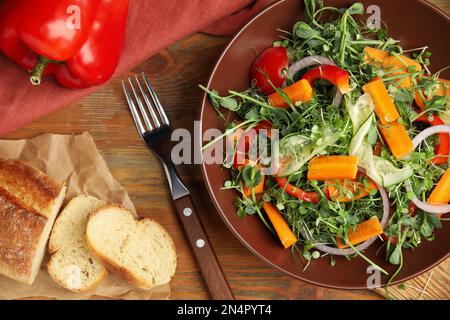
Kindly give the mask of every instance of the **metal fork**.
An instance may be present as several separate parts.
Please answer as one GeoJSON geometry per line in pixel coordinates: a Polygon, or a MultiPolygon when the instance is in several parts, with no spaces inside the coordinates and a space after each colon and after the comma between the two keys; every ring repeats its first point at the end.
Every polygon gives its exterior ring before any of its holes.
{"type": "Polygon", "coordinates": [[[234,299],[233,295],[203,226],[193,204],[188,190],[181,180],[171,159],[171,151],[172,147],[170,122],[147,76],[143,72],[141,81],[137,74],[134,78],[128,78],[128,86],[124,80],[122,85],[134,122],[141,137],[151,151],[159,158],[166,173],[175,207],[183,227],[196,258],[211,296],[214,300],[230,300],[234,299]],[[130,93],[129,86],[134,97],[130,93]]]}

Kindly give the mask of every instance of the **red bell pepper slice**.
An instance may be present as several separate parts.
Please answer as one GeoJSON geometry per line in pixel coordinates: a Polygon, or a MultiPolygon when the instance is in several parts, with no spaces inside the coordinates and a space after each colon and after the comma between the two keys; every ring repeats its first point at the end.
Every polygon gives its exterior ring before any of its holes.
{"type": "Polygon", "coordinates": [[[312,86],[317,79],[323,79],[327,80],[336,86],[343,95],[351,91],[349,79],[349,74],[345,70],[333,65],[329,65],[323,64],[319,66],[310,70],[310,71],[306,72],[303,78],[307,80],[312,86]]]}
{"type": "Polygon", "coordinates": [[[271,137],[271,133],[272,125],[269,121],[261,120],[255,127],[250,130],[246,132],[241,131],[243,134],[237,134],[237,141],[236,150],[233,161],[233,167],[236,169],[243,167],[250,163],[247,156],[250,148],[250,143],[254,140],[261,130],[265,130],[269,138],[271,137]]]}
{"type": "Polygon", "coordinates": [[[390,240],[388,236],[386,233],[382,233],[384,234],[381,234],[382,239],[385,241],[390,241],[390,243],[394,245],[397,244],[398,241],[397,236],[392,236],[390,240]]]}
{"type": "MultiPolygon", "coordinates": [[[[439,144],[435,146],[435,154],[439,156],[437,156],[430,161],[434,164],[439,165],[447,163],[450,149],[450,135],[447,133],[439,133],[439,144]]],[[[431,126],[442,125],[445,123],[437,116],[433,114],[430,119],[427,115],[422,115],[414,121],[419,122],[430,124],[431,126]]]]}
{"type": "Polygon", "coordinates": [[[275,177],[276,182],[277,182],[279,187],[284,189],[285,192],[292,196],[304,201],[314,203],[318,203],[319,201],[319,193],[317,192],[308,192],[301,189],[288,183],[288,179],[285,177],[275,177]]]}
{"type": "Polygon", "coordinates": [[[268,122],[270,121],[263,120],[259,122],[254,128],[258,133],[262,130],[266,130],[265,132],[270,139],[271,137],[271,129],[273,128],[272,123],[268,122]]]}
{"type": "Polygon", "coordinates": [[[427,101],[431,100],[434,96],[446,96],[448,99],[450,96],[450,80],[442,79],[438,79],[439,84],[432,96],[427,96],[425,92],[421,89],[417,88],[416,93],[415,91],[414,99],[417,106],[421,109],[425,109],[425,103],[422,97],[427,101]]]}
{"type": "Polygon", "coordinates": [[[250,148],[250,144],[252,140],[254,140],[257,134],[255,130],[250,130],[246,132],[241,131],[244,132],[239,136],[237,138],[236,150],[234,156],[233,163],[233,167],[236,169],[240,169],[238,168],[244,167],[248,164],[249,164],[248,156],[248,152],[250,148]]]}
{"type": "Polygon", "coordinates": [[[271,130],[273,128],[272,123],[266,120],[262,120],[253,128],[258,131],[262,129],[271,130]]]}
{"type": "Polygon", "coordinates": [[[6,0],[0,8],[0,49],[5,55],[28,71],[32,71],[32,84],[39,84],[43,74],[54,74],[57,80],[63,85],[70,88],[83,88],[104,83],[110,78],[115,70],[123,47],[128,9],[128,0],[111,1],[107,0],[48,0],[44,1],[22,0],[6,0]]]}

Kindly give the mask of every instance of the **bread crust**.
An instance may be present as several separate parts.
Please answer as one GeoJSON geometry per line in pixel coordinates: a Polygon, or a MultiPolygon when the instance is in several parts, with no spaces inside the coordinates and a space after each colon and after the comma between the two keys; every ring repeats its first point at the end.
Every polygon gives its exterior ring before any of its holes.
{"type": "Polygon", "coordinates": [[[49,176],[21,160],[11,160],[0,157],[0,273],[18,281],[31,284],[37,274],[38,268],[42,260],[44,250],[50,228],[57,213],[56,206],[64,197],[66,186],[57,182],[49,176]]]}
{"type": "Polygon", "coordinates": [[[39,240],[47,222],[47,218],[43,217],[36,211],[28,206],[20,200],[8,193],[5,189],[0,186],[0,273],[19,281],[29,283],[29,278],[32,272],[34,255],[38,248],[37,247],[39,240]]]}
{"type": "Polygon", "coordinates": [[[35,209],[39,214],[48,218],[50,209],[61,191],[62,185],[57,182],[53,179],[25,162],[18,160],[5,159],[0,157],[0,186],[1,186],[10,193],[21,199],[35,209]]]}
{"type": "MultiPolygon", "coordinates": [[[[97,258],[108,270],[117,274],[129,282],[133,285],[139,288],[147,290],[152,288],[156,285],[154,283],[150,283],[139,277],[134,275],[134,274],[124,267],[120,266],[115,263],[110,259],[97,251],[86,233],[86,240],[88,248],[91,254],[97,258]]],[[[94,211],[90,216],[90,220],[102,211],[110,209],[119,209],[128,215],[133,218],[136,223],[145,223],[145,221],[150,221],[156,225],[166,236],[169,241],[169,244],[174,253],[176,252],[176,248],[173,240],[164,228],[157,222],[149,217],[139,218],[138,219],[127,209],[120,205],[116,204],[112,204],[94,211]]],[[[162,283],[157,285],[162,285],[166,283],[162,283]]],[[[176,262],[175,267],[176,269],[176,262]]]]}

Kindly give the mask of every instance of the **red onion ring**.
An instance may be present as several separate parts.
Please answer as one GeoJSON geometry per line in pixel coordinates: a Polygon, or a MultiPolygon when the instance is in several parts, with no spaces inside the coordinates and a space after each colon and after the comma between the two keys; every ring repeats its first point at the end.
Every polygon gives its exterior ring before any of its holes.
{"type": "MultiPolygon", "coordinates": [[[[408,180],[405,184],[407,191],[413,193],[413,199],[410,200],[419,208],[425,212],[438,215],[448,213],[450,212],[450,205],[446,205],[444,204],[440,205],[436,204],[432,204],[420,201],[412,190],[411,184],[408,180]]],[[[440,133],[450,133],[450,125],[436,125],[438,126],[433,126],[426,129],[421,132],[414,138],[412,142],[415,150],[425,139],[431,136],[440,133]]]]}
{"type": "Polygon", "coordinates": [[[432,126],[422,131],[418,134],[416,136],[412,141],[415,150],[415,148],[422,142],[429,137],[436,134],[441,133],[449,133],[450,135],[450,126],[448,125],[435,125],[437,126],[432,126]]]}
{"type": "MultiPolygon", "coordinates": [[[[290,66],[287,71],[287,78],[293,78],[296,73],[301,70],[308,67],[321,64],[325,64],[337,66],[330,58],[322,56],[316,55],[312,55],[314,56],[309,56],[301,59],[290,66]]],[[[333,100],[332,105],[338,107],[340,106],[343,98],[343,96],[338,89],[336,93],[333,100]]],[[[285,88],[286,81],[283,85],[285,88]]]]}
{"type": "MultiPolygon", "coordinates": [[[[314,247],[318,250],[333,255],[350,255],[356,252],[351,248],[341,249],[333,247],[328,246],[317,242],[308,234],[304,228],[300,228],[300,233],[304,239],[313,241],[314,247]]],[[[383,214],[381,222],[380,222],[383,229],[384,229],[389,217],[390,209],[390,204],[389,199],[387,193],[383,187],[374,182],[378,189],[382,198],[383,204],[383,214]]],[[[371,245],[375,242],[378,237],[378,235],[367,240],[361,244],[355,247],[359,251],[363,251],[367,249],[371,245]]],[[[359,169],[360,172],[365,172],[365,170],[359,169]]]]}
{"type": "Polygon", "coordinates": [[[333,106],[338,107],[340,106],[343,98],[343,94],[339,91],[341,90],[336,90],[335,96],[334,97],[332,103],[333,106]]]}
{"type": "Polygon", "coordinates": [[[321,64],[325,64],[337,66],[330,58],[322,56],[316,55],[312,55],[314,56],[309,56],[301,59],[290,65],[287,71],[287,74],[288,78],[292,78],[299,71],[305,68],[321,64]]]}
{"type": "Polygon", "coordinates": [[[446,204],[448,205],[442,204],[442,205],[426,203],[419,200],[413,191],[411,185],[409,181],[406,181],[405,184],[407,191],[412,193],[413,194],[413,198],[411,200],[418,208],[428,213],[433,214],[439,215],[443,214],[448,213],[450,212],[450,205],[446,204]]]}

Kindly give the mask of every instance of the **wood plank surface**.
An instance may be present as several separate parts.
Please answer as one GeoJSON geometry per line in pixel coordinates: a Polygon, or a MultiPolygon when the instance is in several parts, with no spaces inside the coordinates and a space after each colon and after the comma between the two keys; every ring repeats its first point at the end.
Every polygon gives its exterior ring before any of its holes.
{"type": "MultiPolygon", "coordinates": [[[[171,283],[172,299],[207,299],[208,295],[191,251],[178,221],[170,196],[165,176],[159,162],[144,146],[137,133],[123,97],[120,80],[143,71],[148,74],[162,103],[166,108],[174,128],[187,128],[192,132],[194,120],[199,119],[202,93],[196,86],[200,83],[205,83],[214,64],[229,38],[196,34],[175,44],[104,86],[97,92],[63,109],[29,125],[6,137],[8,139],[22,139],[45,133],[75,134],[87,131],[94,137],[99,149],[117,180],[127,189],[140,214],[150,216],[161,223],[174,238],[179,258],[177,273],[171,283]]],[[[375,292],[367,290],[345,291],[321,288],[298,281],[268,266],[253,255],[232,235],[220,218],[206,194],[199,166],[190,165],[180,168],[181,176],[191,191],[195,203],[236,298],[241,299],[378,299],[383,298],[375,292]]],[[[449,0],[433,0],[435,4],[449,12],[450,4],[449,0]]]]}
{"type": "Polygon", "coordinates": [[[447,259],[431,270],[404,283],[390,287],[388,292],[384,289],[377,289],[376,291],[380,294],[386,297],[399,299],[428,300],[446,300],[450,299],[450,258],[447,259]]]}

